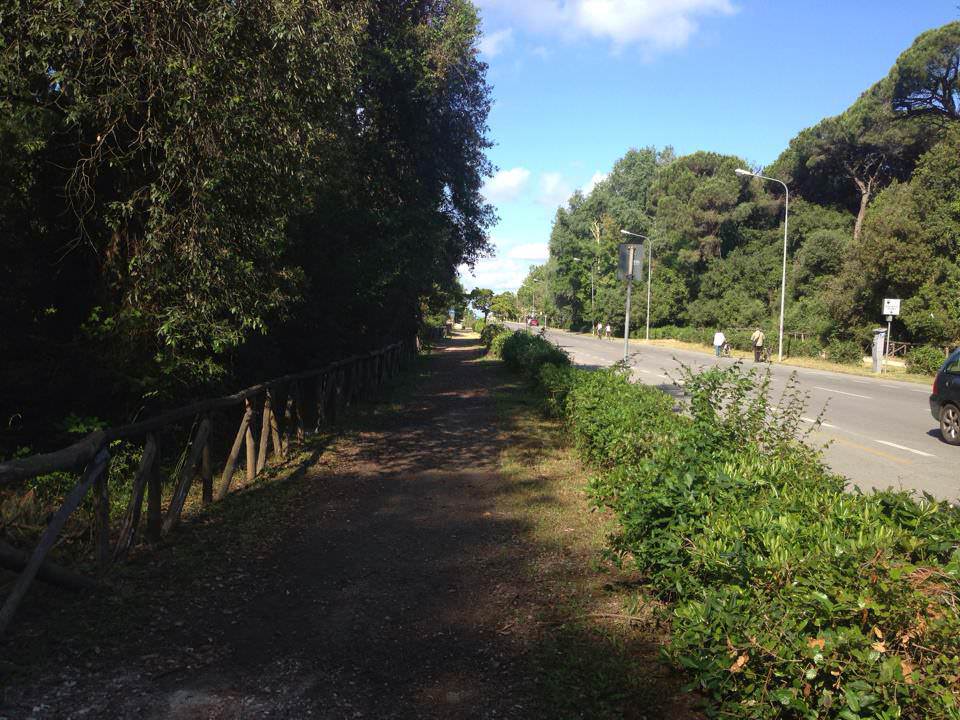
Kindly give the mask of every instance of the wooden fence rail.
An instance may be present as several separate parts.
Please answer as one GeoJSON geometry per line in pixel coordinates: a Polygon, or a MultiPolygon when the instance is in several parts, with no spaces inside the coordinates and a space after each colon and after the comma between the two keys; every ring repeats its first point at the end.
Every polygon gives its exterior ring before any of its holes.
{"type": "Polygon", "coordinates": [[[146,537],[152,542],[175,529],[192,486],[199,475],[203,504],[226,498],[244,448],[246,480],[250,483],[267,465],[270,456],[286,459],[291,443],[303,441],[310,418],[316,431],[334,422],[344,408],[367,396],[398,372],[408,359],[419,351],[418,337],[365,354],[354,356],[317,369],[280,377],[227,396],[194,403],[139,422],[94,432],[74,444],[61,450],[0,463],[0,487],[54,472],[83,470],[79,481],[50,520],[33,552],[28,554],[6,546],[0,554],[0,566],[20,572],[0,611],[0,636],[5,631],[35,578],[72,587],[84,586],[88,581],[45,560],[66,522],[90,489],[94,489],[96,553],[102,571],[112,562],[122,561],[134,544],[146,496],[146,537]],[[108,477],[111,443],[116,440],[143,441],[142,458],[133,480],[131,497],[114,544],[110,526],[108,477]],[[191,422],[186,449],[175,472],[173,493],[164,515],[161,502],[162,482],[158,434],[173,425],[191,422]],[[239,426],[219,476],[219,487],[215,488],[211,438],[217,423],[224,422],[227,412],[242,407],[239,426]]]}

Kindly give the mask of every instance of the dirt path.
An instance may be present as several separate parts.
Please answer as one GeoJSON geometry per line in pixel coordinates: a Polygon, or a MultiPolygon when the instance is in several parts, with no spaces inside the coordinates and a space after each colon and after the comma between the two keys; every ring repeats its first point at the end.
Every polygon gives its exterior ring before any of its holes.
{"type": "Polygon", "coordinates": [[[0,650],[29,673],[10,672],[0,717],[69,718],[524,718],[545,716],[537,661],[531,660],[530,636],[512,631],[519,618],[533,618],[538,606],[530,574],[529,529],[518,515],[500,510],[518,490],[499,471],[500,436],[492,391],[499,375],[475,361],[480,351],[471,341],[453,340],[425,364],[429,372],[399,409],[376,404],[359,419],[356,430],[286,480],[245,495],[234,507],[187,527],[183,541],[157,550],[154,557],[135,566],[110,594],[89,598],[84,609],[43,596],[0,650]]]}

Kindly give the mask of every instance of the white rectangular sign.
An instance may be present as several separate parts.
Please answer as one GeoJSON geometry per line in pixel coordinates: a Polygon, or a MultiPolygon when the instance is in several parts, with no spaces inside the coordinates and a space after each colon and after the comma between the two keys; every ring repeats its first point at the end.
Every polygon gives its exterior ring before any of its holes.
{"type": "Polygon", "coordinates": [[[882,315],[891,315],[898,316],[900,313],[900,307],[901,299],[893,299],[885,298],[883,301],[883,310],[882,315]]]}

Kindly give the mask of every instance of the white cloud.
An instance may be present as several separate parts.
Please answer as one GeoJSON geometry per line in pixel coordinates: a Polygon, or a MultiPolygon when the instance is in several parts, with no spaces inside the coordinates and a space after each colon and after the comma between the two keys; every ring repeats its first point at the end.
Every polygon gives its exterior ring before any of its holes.
{"type": "Polygon", "coordinates": [[[477,262],[473,274],[465,265],[459,268],[462,285],[468,290],[477,287],[491,288],[496,294],[507,290],[515,292],[521,285],[529,270],[529,266],[533,263],[507,258],[485,258],[477,262]]]}
{"type": "Polygon", "coordinates": [[[608,174],[597,171],[593,175],[583,190],[583,194],[586,196],[590,194],[597,185],[607,179],[608,174]]]}
{"type": "Polygon", "coordinates": [[[506,257],[510,259],[527,260],[541,262],[546,261],[549,256],[549,246],[545,243],[526,243],[511,248],[506,252],[506,257]]]}
{"type": "Polygon", "coordinates": [[[496,56],[503,52],[512,42],[513,30],[511,27],[488,34],[484,34],[478,44],[478,48],[481,53],[491,58],[496,56]]]}
{"type": "Polygon", "coordinates": [[[531,266],[541,264],[547,260],[549,252],[547,243],[523,243],[512,239],[492,237],[491,244],[496,248],[497,256],[492,258],[484,258],[476,262],[473,274],[467,266],[460,266],[459,272],[464,289],[470,290],[474,287],[489,288],[498,293],[508,290],[515,292],[521,285],[528,273],[531,266]]]}
{"type": "Polygon", "coordinates": [[[556,206],[565,205],[573,191],[564,178],[561,173],[548,172],[542,174],[540,180],[540,190],[537,201],[542,205],[551,206],[556,206]]]}
{"type": "Polygon", "coordinates": [[[709,15],[729,15],[737,11],[732,0],[522,0],[479,0],[480,7],[493,9],[536,32],[573,39],[587,36],[611,41],[616,47],[635,44],[654,50],[673,49],[685,46],[697,29],[697,18],[709,15]]]}
{"type": "Polygon", "coordinates": [[[506,202],[514,200],[523,192],[530,178],[530,171],[522,167],[518,167],[508,170],[499,170],[486,182],[483,188],[483,194],[490,202],[506,202]]]}

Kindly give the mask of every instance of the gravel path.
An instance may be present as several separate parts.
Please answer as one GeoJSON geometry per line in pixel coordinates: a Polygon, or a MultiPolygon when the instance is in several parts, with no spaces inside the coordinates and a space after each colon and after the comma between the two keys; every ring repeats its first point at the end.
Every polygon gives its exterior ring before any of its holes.
{"type": "Polygon", "coordinates": [[[536,686],[520,639],[505,627],[523,601],[522,526],[494,512],[498,496],[509,491],[497,470],[499,448],[490,372],[475,362],[481,350],[467,340],[452,340],[428,364],[430,372],[400,412],[369,412],[356,430],[285,484],[283,513],[276,514],[267,533],[253,535],[248,522],[216,514],[183,530],[198,554],[193,565],[177,555],[177,544],[161,548],[115,592],[87,599],[85,608],[48,595],[36,600],[40,608],[26,614],[0,652],[34,661],[27,681],[15,673],[5,689],[0,718],[518,718],[537,717],[536,686]],[[30,656],[30,643],[41,649],[42,657],[30,656]]]}

